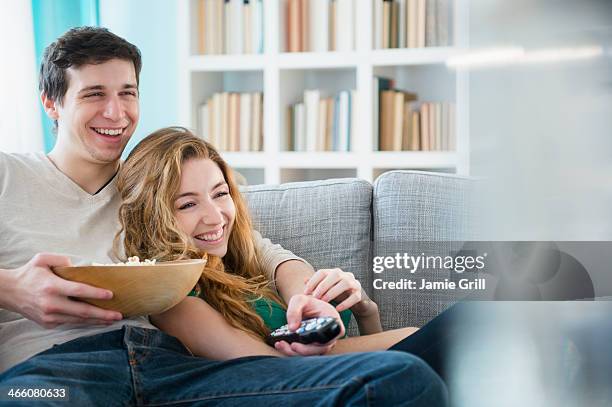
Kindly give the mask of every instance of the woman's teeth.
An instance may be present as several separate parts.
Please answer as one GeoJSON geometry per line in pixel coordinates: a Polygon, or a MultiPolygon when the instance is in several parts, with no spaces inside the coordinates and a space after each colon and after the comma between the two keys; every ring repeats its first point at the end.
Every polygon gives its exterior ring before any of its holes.
{"type": "Polygon", "coordinates": [[[218,230],[218,231],[210,233],[202,234],[195,236],[197,240],[208,241],[216,241],[220,239],[223,235],[223,228],[222,228],[218,230]]]}
{"type": "Polygon", "coordinates": [[[97,128],[93,128],[97,133],[105,135],[116,136],[122,134],[123,129],[113,129],[97,128]]]}

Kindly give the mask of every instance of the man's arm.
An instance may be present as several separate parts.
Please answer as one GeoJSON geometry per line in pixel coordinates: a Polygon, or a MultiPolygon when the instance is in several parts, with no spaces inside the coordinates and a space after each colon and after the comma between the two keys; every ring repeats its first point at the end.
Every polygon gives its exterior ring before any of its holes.
{"type": "Polygon", "coordinates": [[[37,254],[25,265],[17,269],[12,270],[0,269],[0,286],[2,290],[0,297],[0,307],[4,309],[18,313],[46,328],[54,328],[62,324],[108,324],[123,318],[119,312],[105,310],[83,302],[70,299],[70,297],[105,299],[113,298],[111,291],[63,279],[54,274],[50,267],[70,265],[69,257],[51,254],[37,254]]]}

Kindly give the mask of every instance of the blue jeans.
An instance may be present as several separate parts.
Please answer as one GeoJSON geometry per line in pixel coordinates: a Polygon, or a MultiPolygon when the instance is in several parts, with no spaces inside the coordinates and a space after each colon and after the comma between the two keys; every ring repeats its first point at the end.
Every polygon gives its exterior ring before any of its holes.
{"type": "MultiPolygon", "coordinates": [[[[0,386],[4,389],[10,386],[23,388],[63,386],[68,388],[70,401],[54,401],[51,405],[95,405],[108,406],[131,405],[164,406],[170,405],[199,406],[231,406],[240,405],[291,406],[296,405],[319,406],[327,405],[400,406],[446,406],[446,388],[440,378],[420,358],[401,352],[379,352],[351,354],[336,356],[282,358],[262,356],[248,357],[225,361],[213,361],[194,356],[176,339],[160,331],[126,326],[120,330],[77,339],[51,348],[4,372],[0,377],[0,386]]],[[[33,405],[31,399],[22,405],[33,405]]]]}

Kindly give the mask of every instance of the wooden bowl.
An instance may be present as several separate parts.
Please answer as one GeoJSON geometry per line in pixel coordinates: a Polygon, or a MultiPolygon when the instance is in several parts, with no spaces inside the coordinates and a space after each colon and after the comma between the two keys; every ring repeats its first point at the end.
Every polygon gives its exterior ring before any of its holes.
{"type": "Polygon", "coordinates": [[[157,263],[153,265],[131,265],[54,267],[54,272],[59,276],[65,279],[109,290],[114,293],[113,298],[109,300],[102,300],[83,298],[78,299],[105,309],[117,311],[127,317],[158,314],[174,306],[186,297],[196,284],[203,271],[207,260],[200,259],[157,263]]]}

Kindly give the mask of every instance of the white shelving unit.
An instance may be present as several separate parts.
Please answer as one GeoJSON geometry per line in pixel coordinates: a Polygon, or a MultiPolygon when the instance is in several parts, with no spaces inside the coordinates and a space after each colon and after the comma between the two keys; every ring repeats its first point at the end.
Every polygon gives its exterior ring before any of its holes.
{"type": "Polygon", "coordinates": [[[264,0],[264,53],[260,55],[223,55],[205,56],[197,54],[197,14],[198,0],[178,1],[179,21],[178,50],[182,67],[179,80],[179,108],[181,125],[197,130],[197,107],[215,92],[224,91],[234,92],[261,91],[264,95],[264,147],[262,152],[222,152],[223,157],[247,178],[250,184],[261,183],[275,184],[283,182],[353,176],[372,181],[384,171],[392,169],[421,169],[469,174],[469,79],[467,73],[451,71],[444,62],[468,47],[468,0],[454,1],[453,35],[455,46],[434,48],[373,50],[373,4],[371,0],[355,0],[355,52],[284,53],[284,30],[285,0],[264,0]],[[372,79],[376,74],[396,79],[396,88],[417,92],[420,100],[449,101],[456,103],[456,152],[426,151],[384,152],[374,151],[372,79]],[[282,152],[287,107],[301,98],[303,89],[319,88],[331,91],[357,89],[358,124],[352,135],[350,152],[282,152]]]}

